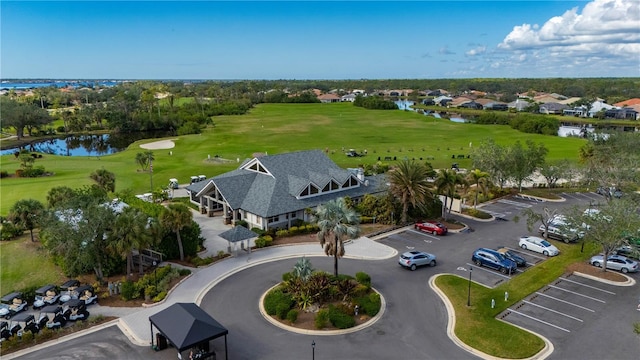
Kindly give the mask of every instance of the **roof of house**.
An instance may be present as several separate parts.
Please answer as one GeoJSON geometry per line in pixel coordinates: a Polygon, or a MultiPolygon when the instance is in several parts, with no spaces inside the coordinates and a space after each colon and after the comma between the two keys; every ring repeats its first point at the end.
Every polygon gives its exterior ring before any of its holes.
{"type": "Polygon", "coordinates": [[[540,106],[541,109],[544,108],[548,110],[549,111],[557,111],[567,109],[568,107],[567,105],[558,103],[556,102],[548,102],[550,103],[545,103],[541,105],[540,106]]]}
{"type": "Polygon", "coordinates": [[[311,150],[264,156],[247,160],[237,169],[212,178],[204,182],[198,182],[188,186],[187,190],[200,196],[209,192],[216,186],[227,203],[234,209],[241,209],[263,217],[269,217],[317,206],[337,197],[349,196],[354,197],[383,191],[385,186],[384,175],[367,177],[360,185],[342,190],[319,195],[299,198],[297,197],[310,183],[322,190],[329,182],[333,181],[341,185],[352,177],[357,179],[357,175],[353,172],[339,167],[320,150],[311,150]]]}
{"type": "Polygon", "coordinates": [[[319,99],[322,100],[340,100],[340,97],[334,94],[323,94],[316,97],[319,99]]]}
{"type": "Polygon", "coordinates": [[[626,100],[613,104],[615,106],[624,107],[628,107],[634,105],[639,105],[640,103],[640,98],[634,98],[626,100]]]}

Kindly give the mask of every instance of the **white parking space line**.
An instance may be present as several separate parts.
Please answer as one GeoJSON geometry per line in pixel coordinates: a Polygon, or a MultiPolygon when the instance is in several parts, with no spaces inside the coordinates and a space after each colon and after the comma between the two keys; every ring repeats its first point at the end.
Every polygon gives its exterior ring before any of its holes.
{"type": "Polygon", "coordinates": [[[593,286],[585,284],[565,278],[561,278],[562,281],[565,281],[580,285],[586,287],[613,295],[616,295],[616,293],[593,286]]]}
{"type": "Polygon", "coordinates": [[[497,212],[489,210],[488,210],[484,208],[482,208],[482,211],[486,212],[495,217],[504,217],[507,215],[504,213],[497,212]]]}
{"type": "Polygon", "coordinates": [[[535,254],[531,251],[522,251],[522,249],[520,248],[514,249],[508,248],[510,249],[521,254],[525,254],[525,255],[533,257],[537,259],[544,260],[548,259],[546,258],[548,257],[542,256],[540,256],[535,254]]]}
{"type": "Polygon", "coordinates": [[[553,285],[550,284],[549,287],[556,289],[573,294],[586,298],[603,303],[606,303],[606,301],[589,296],[572,291],[553,285]]]}
{"type": "Polygon", "coordinates": [[[524,303],[537,307],[541,308],[546,310],[575,320],[581,322],[583,322],[583,320],[567,314],[539,305],[526,300],[523,300],[524,303]]]}
{"type": "Polygon", "coordinates": [[[533,206],[530,204],[523,203],[516,201],[504,199],[500,199],[496,201],[498,202],[511,205],[513,205],[518,207],[529,208],[533,206]]]}
{"type": "Polygon", "coordinates": [[[539,319],[534,317],[517,311],[509,308],[508,310],[514,313],[533,320],[544,324],[558,329],[566,332],[570,332],[570,330],[566,329],[539,319]]]}
{"type": "Polygon", "coordinates": [[[563,197],[567,197],[575,199],[579,199],[581,198],[575,195],[576,194],[568,193],[563,193],[565,192],[562,193],[563,197]]]}
{"type": "Polygon", "coordinates": [[[540,292],[536,292],[536,294],[541,296],[549,298],[560,302],[574,306],[591,312],[595,312],[595,310],[579,305],[575,304],[571,302],[560,299],[540,292]]]}
{"type": "Polygon", "coordinates": [[[419,234],[430,238],[433,239],[439,240],[440,239],[436,236],[431,235],[427,233],[413,229],[410,229],[406,231],[419,234]]]}
{"type": "Polygon", "coordinates": [[[482,270],[490,273],[510,280],[512,278],[508,276],[491,269],[480,267],[474,264],[466,263],[466,265],[471,266],[474,268],[482,270]]]}

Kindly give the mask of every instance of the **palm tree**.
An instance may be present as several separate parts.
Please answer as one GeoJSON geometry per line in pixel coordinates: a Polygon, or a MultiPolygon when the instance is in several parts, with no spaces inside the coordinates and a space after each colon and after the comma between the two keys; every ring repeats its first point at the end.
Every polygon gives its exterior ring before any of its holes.
{"type": "Polygon", "coordinates": [[[137,248],[139,251],[149,243],[150,233],[148,229],[148,217],[141,211],[131,207],[127,207],[116,217],[114,225],[110,235],[110,241],[108,248],[114,253],[126,258],[127,262],[127,279],[132,272],[133,262],[132,249],[137,248]]]}
{"type": "Polygon", "coordinates": [[[320,231],[316,234],[327,256],[334,256],[334,275],[338,276],[338,258],[343,256],[345,252],[343,239],[356,239],[361,231],[358,225],[359,220],[359,216],[354,210],[347,207],[343,198],[338,198],[318,207],[314,216],[320,231]]]}
{"type": "Polygon", "coordinates": [[[447,214],[450,213],[453,203],[453,199],[458,185],[461,185],[466,183],[462,175],[454,170],[448,169],[440,169],[436,178],[435,183],[438,193],[446,196],[444,205],[445,209],[443,212],[443,216],[446,222],[447,218],[447,214]],[[448,198],[451,198],[451,205],[448,205],[448,198]]]}
{"type": "Polygon", "coordinates": [[[389,172],[390,180],[390,191],[392,195],[399,199],[402,205],[402,213],[401,220],[402,224],[406,224],[409,205],[410,204],[414,207],[424,205],[432,195],[429,184],[427,179],[429,172],[428,168],[424,164],[411,160],[404,160],[399,163],[397,167],[393,169],[389,172]]]}
{"type": "Polygon", "coordinates": [[[164,209],[160,215],[160,222],[167,228],[173,232],[176,233],[181,261],[184,261],[184,251],[182,242],[180,232],[184,227],[190,225],[193,219],[193,216],[190,209],[186,206],[182,204],[177,203],[175,204],[170,204],[164,209]]]}
{"type": "Polygon", "coordinates": [[[479,192],[482,190],[483,194],[486,190],[486,182],[489,177],[489,173],[482,171],[478,169],[475,169],[468,173],[467,177],[467,181],[475,186],[475,190],[474,209],[475,209],[477,205],[479,192]]]}
{"type": "Polygon", "coordinates": [[[30,231],[31,242],[35,242],[33,230],[38,224],[45,210],[44,205],[37,200],[31,199],[24,199],[16,202],[10,210],[9,213],[8,218],[14,225],[19,226],[30,231]]]}
{"type": "Polygon", "coordinates": [[[103,168],[104,169],[99,169],[90,174],[90,178],[96,182],[99,188],[103,189],[106,193],[115,191],[115,174],[103,168]]]}

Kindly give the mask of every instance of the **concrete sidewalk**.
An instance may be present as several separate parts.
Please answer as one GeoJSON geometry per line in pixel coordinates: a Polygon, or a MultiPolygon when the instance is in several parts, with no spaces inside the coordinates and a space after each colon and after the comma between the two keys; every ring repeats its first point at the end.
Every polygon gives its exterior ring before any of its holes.
{"type": "MultiPolygon", "coordinates": [[[[326,256],[319,243],[271,247],[248,253],[240,251],[238,255],[226,259],[207,267],[195,269],[189,277],[184,280],[174,288],[163,302],[144,308],[138,308],[138,311],[132,311],[133,307],[121,312],[128,313],[120,318],[118,325],[134,344],[147,347],[151,342],[151,335],[149,317],[173,304],[182,302],[199,304],[208,291],[221,281],[233,274],[256,265],[288,258],[326,256]]],[[[363,236],[346,244],[346,252],[344,258],[378,260],[390,258],[397,255],[397,251],[363,236]]],[[[108,308],[101,311],[108,315],[108,308]]]]}

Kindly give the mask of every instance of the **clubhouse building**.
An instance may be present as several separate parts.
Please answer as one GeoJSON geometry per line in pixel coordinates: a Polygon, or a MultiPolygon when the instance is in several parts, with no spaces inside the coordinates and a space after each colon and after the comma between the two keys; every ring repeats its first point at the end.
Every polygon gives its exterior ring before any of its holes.
{"type": "Polygon", "coordinates": [[[388,190],[384,174],[365,177],[362,169],[343,169],[337,166],[326,154],[319,150],[312,150],[272,155],[267,155],[246,160],[237,169],[203,181],[194,183],[186,187],[191,202],[199,206],[200,212],[211,217],[218,212],[224,217],[226,224],[240,220],[246,221],[250,228],[259,228],[265,230],[272,228],[289,228],[297,220],[310,221],[308,210],[340,197],[350,197],[356,204],[367,194],[382,194],[388,190]]]}

